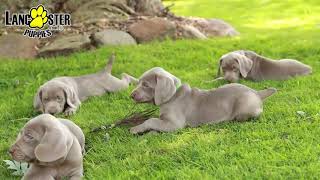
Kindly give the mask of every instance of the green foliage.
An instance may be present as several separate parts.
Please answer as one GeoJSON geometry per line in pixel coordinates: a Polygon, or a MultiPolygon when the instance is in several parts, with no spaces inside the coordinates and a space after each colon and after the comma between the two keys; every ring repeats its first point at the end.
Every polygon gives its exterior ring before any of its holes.
{"type": "MultiPolygon", "coordinates": [[[[101,97],[94,97],[84,102],[78,113],[70,118],[84,130],[87,140],[87,154],[84,159],[85,179],[245,179],[305,179],[318,178],[320,174],[320,140],[319,136],[320,132],[320,93],[319,89],[320,79],[320,54],[320,27],[319,23],[320,11],[317,0],[311,1],[298,0],[286,1],[252,0],[254,1],[191,0],[189,1],[176,1],[173,10],[181,15],[187,15],[218,18],[225,19],[239,30],[242,35],[234,38],[216,38],[205,41],[189,40],[158,42],[138,46],[116,47],[104,47],[94,51],[73,54],[68,57],[61,57],[31,61],[19,61],[3,60],[0,64],[0,138],[0,156],[4,159],[10,158],[6,152],[28,117],[37,116],[32,107],[33,96],[40,85],[53,77],[68,75],[80,75],[95,72],[104,67],[106,59],[114,50],[118,56],[113,67],[114,75],[119,76],[124,71],[137,77],[153,66],[161,66],[181,78],[183,82],[188,83],[192,86],[207,89],[219,87],[226,82],[221,81],[206,83],[205,81],[212,80],[216,72],[219,57],[227,52],[239,49],[249,49],[274,59],[287,58],[297,59],[312,66],[314,71],[312,75],[284,81],[266,81],[258,83],[243,80],[240,82],[255,89],[262,89],[266,87],[274,87],[278,89],[278,93],[267,99],[264,104],[264,112],[258,120],[242,123],[225,123],[214,125],[205,125],[198,128],[187,128],[173,133],[149,134],[142,136],[132,136],[126,128],[115,128],[98,133],[89,133],[92,127],[114,122],[123,117],[135,106],[129,96],[132,86],[128,90],[115,94],[107,94],[101,97]],[[104,138],[108,132],[108,141],[104,138]]],[[[14,178],[4,165],[0,163],[0,179],[14,178]]],[[[138,105],[142,108],[150,105],[138,105]]]]}
{"type": "Polygon", "coordinates": [[[26,172],[28,169],[28,165],[29,167],[28,163],[20,162],[8,160],[3,160],[8,167],[7,168],[11,170],[15,170],[14,171],[12,174],[12,175],[17,176],[23,176],[26,172]]]}

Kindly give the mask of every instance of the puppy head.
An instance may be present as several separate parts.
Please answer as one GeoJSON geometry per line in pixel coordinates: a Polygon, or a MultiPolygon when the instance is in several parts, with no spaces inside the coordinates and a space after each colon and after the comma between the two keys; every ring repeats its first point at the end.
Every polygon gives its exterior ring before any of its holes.
{"type": "Polygon", "coordinates": [[[44,114],[38,116],[26,123],[20,132],[15,143],[11,147],[9,151],[13,159],[20,162],[27,162],[31,163],[40,162],[45,162],[47,163],[56,161],[60,159],[64,159],[67,155],[73,141],[70,131],[69,133],[64,126],[53,116],[48,114],[44,114]]]}
{"type": "Polygon", "coordinates": [[[71,107],[75,107],[77,102],[81,103],[80,102],[80,101],[77,97],[74,90],[69,86],[64,83],[57,81],[50,81],[40,87],[35,97],[34,102],[34,108],[43,113],[53,114],[57,114],[60,113],[64,111],[66,107],[70,106],[71,107]]]}
{"type": "Polygon", "coordinates": [[[239,52],[232,52],[222,56],[219,62],[219,67],[217,76],[220,76],[220,70],[222,70],[225,81],[226,80],[233,83],[239,81],[240,77],[247,77],[247,75],[250,71],[252,67],[253,63],[251,59],[248,58],[243,54],[238,51],[239,52]]]}
{"type": "Polygon", "coordinates": [[[146,72],[140,77],[139,82],[137,86],[133,91],[131,95],[131,96],[136,102],[143,103],[152,103],[156,105],[160,105],[166,102],[171,99],[171,97],[175,94],[176,90],[176,86],[180,86],[180,81],[179,79],[163,69],[158,67],[156,67],[146,72]]]}

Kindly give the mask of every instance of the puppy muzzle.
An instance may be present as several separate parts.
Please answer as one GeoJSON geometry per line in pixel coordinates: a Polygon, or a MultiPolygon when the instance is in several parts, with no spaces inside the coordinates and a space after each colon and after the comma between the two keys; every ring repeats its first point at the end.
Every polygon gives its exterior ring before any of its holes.
{"type": "Polygon", "coordinates": [[[18,145],[14,145],[9,149],[9,153],[12,158],[17,161],[20,162],[27,161],[25,160],[29,158],[25,158],[27,157],[21,150],[18,145]]]}
{"type": "Polygon", "coordinates": [[[140,94],[135,91],[134,90],[130,96],[135,102],[141,102],[142,100],[142,98],[140,94]]]}

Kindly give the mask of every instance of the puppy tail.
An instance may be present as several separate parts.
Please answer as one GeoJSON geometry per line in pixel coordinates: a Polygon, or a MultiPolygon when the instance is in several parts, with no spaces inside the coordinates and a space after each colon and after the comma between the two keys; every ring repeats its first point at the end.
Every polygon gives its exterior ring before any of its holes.
{"type": "Polygon", "coordinates": [[[111,74],[113,62],[115,61],[115,53],[111,53],[113,54],[109,57],[109,59],[105,68],[105,71],[110,74],[111,74]]]}
{"type": "Polygon", "coordinates": [[[274,88],[270,88],[262,90],[261,90],[257,92],[257,93],[262,100],[266,99],[268,97],[277,92],[278,91],[274,88]]]}

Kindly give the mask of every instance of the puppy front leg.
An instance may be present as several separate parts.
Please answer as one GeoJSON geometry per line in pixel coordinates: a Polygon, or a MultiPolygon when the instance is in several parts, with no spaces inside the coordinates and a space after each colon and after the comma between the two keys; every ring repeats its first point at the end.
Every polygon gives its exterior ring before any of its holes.
{"type": "Polygon", "coordinates": [[[47,176],[25,176],[21,179],[24,180],[55,180],[55,178],[49,175],[47,176]]]}
{"type": "Polygon", "coordinates": [[[184,127],[184,125],[182,124],[178,125],[180,124],[175,123],[172,121],[167,120],[163,120],[156,118],[152,118],[139,125],[131,128],[130,131],[133,134],[137,134],[142,133],[146,131],[152,130],[166,132],[171,132],[184,127]]]}
{"type": "Polygon", "coordinates": [[[22,178],[22,180],[45,180],[43,179],[48,180],[55,180],[55,178],[50,174],[50,170],[46,168],[41,168],[37,166],[33,165],[31,165],[31,167],[29,169],[22,178]]]}
{"type": "Polygon", "coordinates": [[[108,92],[117,92],[121,90],[127,89],[131,83],[133,84],[137,84],[138,82],[139,81],[135,78],[125,73],[122,73],[122,77],[123,78],[119,79],[115,77],[110,78],[109,85],[111,85],[106,88],[108,92]]]}
{"type": "Polygon", "coordinates": [[[64,114],[67,116],[69,116],[75,114],[76,110],[77,112],[77,107],[67,107],[65,110],[64,114]]]}
{"type": "Polygon", "coordinates": [[[70,180],[81,180],[83,178],[80,176],[74,176],[70,177],[70,180]]]}

